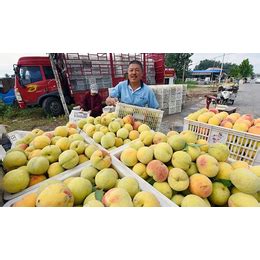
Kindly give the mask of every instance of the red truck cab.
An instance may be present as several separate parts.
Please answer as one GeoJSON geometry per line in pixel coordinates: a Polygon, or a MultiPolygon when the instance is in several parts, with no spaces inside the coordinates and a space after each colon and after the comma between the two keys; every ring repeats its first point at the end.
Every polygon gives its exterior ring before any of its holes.
{"type": "Polygon", "coordinates": [[[54,115],[60,114],[64,110],[59,100],[59,96],[56,83],[54,76],[49,58],[50,57],[21,57],[18,61],[17,65],[14,65],[15,76],[15,92],[18,103],[20,108],[24,108],[28,106],[38,105],[42,106],[46,113],[54,115]]]}

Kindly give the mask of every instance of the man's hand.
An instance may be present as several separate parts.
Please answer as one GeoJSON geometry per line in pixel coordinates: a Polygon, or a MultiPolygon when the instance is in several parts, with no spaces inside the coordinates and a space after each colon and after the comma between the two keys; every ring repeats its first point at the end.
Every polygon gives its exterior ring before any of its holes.
{"type": "Polygon", "coordinates": [[[109,106],[115,106],[118,101],[118,100],[119,99],[115,98],[108,97],[106,100],[106,104],[109,106]]]}

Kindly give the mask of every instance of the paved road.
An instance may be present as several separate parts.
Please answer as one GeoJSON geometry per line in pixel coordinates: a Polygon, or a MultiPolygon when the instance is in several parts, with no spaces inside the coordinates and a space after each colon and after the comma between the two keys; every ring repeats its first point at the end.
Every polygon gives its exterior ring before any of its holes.
{"type": "MultiPolygon", "coordinates": [[[[238,94],[233,106],[237,106],[237,111],[241,114],[252,114],[256,118],[260,117],[260,84],[250,83],[252,84],[240,84],[238,94]]],[[[164,117],[161,126],[160,131],[166,133],[171,130],[181,131],[183,126],[183,118],[192,113],[205,106],[205,99],[203,94],[202,96],[190,99],[187,103],[183,108],[181,113],[170,115],[164,117]]]]}
{"type": "Polygon", "coordinates": [[[237,111],[241,114],[251,114],[256,118],[260,117],[260,84],[256,84],[250,83],[252,84],[243,84],[239,86],[238,96],[237,97],[235,101],[234,106],[237,106],[237,111]]]}

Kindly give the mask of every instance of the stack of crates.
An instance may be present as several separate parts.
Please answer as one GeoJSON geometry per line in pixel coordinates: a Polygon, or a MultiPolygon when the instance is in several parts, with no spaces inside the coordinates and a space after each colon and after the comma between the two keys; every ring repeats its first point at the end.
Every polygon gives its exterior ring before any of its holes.
{"type": "Polygon", "coordinates": [[[152,85],[151,87],[155,94],[157,100],[159,104],[159,108],[163,110],[165,115],[169,115],[181,112],[182,108],[183,102],[185,102],[185,98],[187,90],[187,86],[185,85],[152,85]]]}
{"type": "Polygon", "coordinates": [[[80,91],[89,90],[92,83],[96,83],[99,89],[108,88],[112,87],[112,83],[111,68],[108,53],[102,53],[81,55],[77,53],[66,53],[64,57],[72,88],[75,91],[80,91]]]}

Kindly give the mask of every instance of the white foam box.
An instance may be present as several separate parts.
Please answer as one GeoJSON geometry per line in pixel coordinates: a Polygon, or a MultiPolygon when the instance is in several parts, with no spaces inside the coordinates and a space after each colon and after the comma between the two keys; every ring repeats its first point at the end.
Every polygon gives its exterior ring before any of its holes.
{"type": "MultiPolygon", "coordinates": [[[[31,190],[40,186],[40,185],[48,180],[52,179],[56,179],[71,172],[73,173],[74,171],[78,172],[76,171],[80,170],[85,167],[86,162],[83,163],[78,165],[74,168],[69,170],[67,170],[53,177],[47,179],[39,183],[29,187],[20,192],[11,194],[12,193],[4,192],[4,200],[10,200],[19,196],[25,193],[26,193],[31,190]]],[[[20,133],[19,137],[22,135],[21,134],[21,133],[25,135],[29,132],[23,131],[16,131],[20,133]],[[25,134],[22,132],[26,132],[25,134]]],[[[91,144],[93,142],[89,142],[92,140],[86,139],[85,140],[85,141],[87,144],[91,144]]],[[[16,141],[20,139],[21,138],[18,138],[16,141]]],[[[79,128],[78,130],[80,130],[79,128]]],[[[16,132],[15,130],[14,132],[16,132]]]]}
{"type": "Polygon", "coordinates": [[[80,120],[81,119],[83,119],[89,117],[89,113],[90,115],[89,111],[73,110],[75,109],[73,109],[70,114],[69,117],[69,121],[72,122],[76,122],[80,120]]]}
{"type": "Polygon", "coordinates": [[[0,161],[3,160],[4,156],[5,158],[6,152],[2,145],[0,145],[0,161]]]}
{"type": "MultiPolygon", "coordinates": [[[[112,163],[111,167],[114,168],[117,172],[120,178],[126,177],[126,176],[135,178],[138,182],[140,190],[143,191],[148,191],[152,193],[157,198],[159,202],[161,207],[176,207],[177,205],[172,202],[172,201],[168,199],[140,177],[130,171],[126,170],[125,169],[122,164],[116,157],[112,156],[111,155],[112,163]]],[[[92,165],[90,161],[89,161],[85,163],[84,167],[80,169],[78,168],[71,171],[66,174],[61,175],[56,178],[58,180],[64,181],[66,179],[70,177],[79,177],[82,169],[85,167],[92,165]]],[[[33,192],[36,192],[39,186],[38,186],[33,189],[25,193],[20,196],[13,199],[9,201],[4,204],[4,207],[10,207],[16,202],[20,200],[26,195],[33,192]]]]}
{"type": "Polygon", "coordinates": [[[24,137],[29,133],[31,132],[29,131],[16,130],[8,133],[7,134],[7,135],[12,145],[12,147],[14,146],[16,142],[24,137]]]}
{"type": "Polygon", "coordinates": [[[178,206],[165,196],[157,190],[151,185],[135,173],[129,168],[120,161],[120,156],[123,150],[124,149],[120,149],[120,150],[115,151],[111,154],[114,158],[114,160],[124,173],[126,173],[134,177],[143,185],[148,188],[149,188],[152,193],[158,198],[163,202],[163,206],[174,207],[178,207],[178,206]]]}
{"type": "Polygon", "coordinates": [[[82,170],[87,165],[88,161],[78,165],[72,169],[68,170],[65,171],[57,175],[40,182],[27,188],[20,192],[11,194],[12,193],[4,192],[4,200],[6,201],[11,200],[15,198],[19,197],[24,194],[28,194],[27,193],[36,189],[40,187],[41,185],[49,180],[58,180],[64,176],[67,176],[68,174],[72,174],[82,170]]]}

